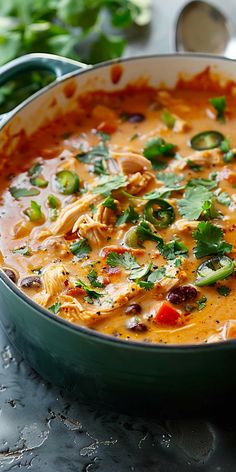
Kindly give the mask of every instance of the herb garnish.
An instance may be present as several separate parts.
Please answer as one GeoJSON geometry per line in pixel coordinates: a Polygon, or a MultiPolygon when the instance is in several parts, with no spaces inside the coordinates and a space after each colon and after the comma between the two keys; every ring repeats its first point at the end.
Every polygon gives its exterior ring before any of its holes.
{"type": "Polygon", "coordinates": [[[173,173],[169,173],[159,172],[157,174],[157,179],[165,183],[166,187],[169,187],[173,188],[176,186],[178,186],[179,182],[181,182],[183,180],[184,176],[182,175],[177,175],[173,173]]]}
{"type": "Polygon", "coordinates": [[[197,307],[199,311],[200,311],[206,307],[207,299],[207,297],[203,295],[197,302],[197,307]]]}
{"type": "Polygon", "coordinates": [[[22,246],[22,247],[14,249],[12,252],[14,253],[12,254],[19,254],[25,256],[30,256],[31,254],[31,252],[28,246],[22,246]]]}
{"type": "Polygon", "coordinates": [[[135,211],[134,207],[130,205],[118,218],[115,225],[118,226],[122,224],[130,222],[134,224],[138,221],[139,217],[139,214],[135,211]]]}
{"type": "Polygon", "coordinates": [[[91,249],[87,241],[87,239],[81,239],[75,242],[70,245],[70,251],[79,259],[81,259],[87,256],[91,251],[91,249]]]}
{"type": "Polygon", "coordinates": [[[93,302],[92,299],[98,299],[103,296],[103,293],[101,293],[97,291],[94,290],[84,282],[80,279],[79,279],[75,282],[75,286],[80,288],[84,289],[88,297],[86,297],[86,301],[89,303],[91,303],[93,302]]]}
{"type": "Polygon", "coordinates": [[[217,254],[215,255],[222,255],[226,253],[230,253],[232,249],[232,245],[223,240],[223,232],[220,227],[216,226],[209,222],[202,221],[198,225],[197,230],[193,232],[193,236],[197,244],[194,249],[194,253],[197,258],[201,258],[205,256],[217,254]]]}
{"type": "Polygon", "coordinates": [[[226,100],[225,96],[222,96],[218,97],[210,98],[209,101],[211,104],[215,109],[217,113],[217,119],[222,122],[225,121],[225,117],[224,114],[226,107],[226,100]]]}
{"type": "Polygon", "coordinates": [[[104,284],[99,281],[98,278],[97,271],[96,273],[95,269],[92,269],[89,273],[87,277],[92,287],[99,288],[104,288],[104,284]]]}
{"type": "Polygon", "coordinates": [[[119,254],[115,252],[110,252],[107,257],[106,261],[109,266],[113,267],[120,266],[127,270],[141,269],[140,268],[140,266],[137,261],[135,257],[127,251],[128,252],[122,253],[124,254],[119,254]]]}
{"type": "Polygon", "coordinates": [[[48,306],[48,310],[55,314],[59,314],[58,313],[60,310],[62,304],[59,302],[55,302],[54,304],[49,307],[48,306]]]}
{"type": "Polygon", "coordinates": [[[99,185],[92,190],[92,194],[101,194],[105,196],[108,196],[114,190],[118,189],[127,185],[127,177],[122,174],[116,174],[118,175],[105,176],[101,177],[99,185]]]}
{"type": "Polygon", "coordinates": [[[115,211],[117,210],[117,204],[112,196],[108,196],[102,203],[103,206],[112,210],[115,211]]]}
{"type": "Polygon", "coordinates": [[[197,220],[200,216],[206,207],[204,209],[204,202],[212,202],[212,193],[206,188],[201,185],[197,187],[189,187],[187,188],[183,198],[177,202],[179,211],[182,216],[188,220],[197,220]]]}
{"type": "Polygon", "coordinates": [[[231,291],[231,289],[225,285],[221,285],[217,287],[217,290],[218,294],[225,297],[229,295],[231,291]]]}
{"type": "Polygon", "coordinates": [[[150,160],[154,169],[158,169],[164,167],[162,166],[166,167],[164,162],[159,160],[160,157],[173,157],[175,154],[175,150],[176,146],[175,145],[171,143],[167,143],[163,138],[152,138],[147,141],[147,142],[144,147],[143,154],[146,158],[150,160]]]}
{"type": "Polygon", "coordinates": [[[10,187],[9,190],[13,198],[18,199],[22,197],[36,196],[40,194],[40,192],[38,189],[34,188],[27,189],[25,188],[14,187],[10,187]]]}
{"type": "Polygon", "coordinates": [[[176,119],[171,113],[168,109],[164,109],[161,114],[160,117],[161,121],[168,127],[166,128],[173,129],[174,125],[175,125],[176,119]]]}

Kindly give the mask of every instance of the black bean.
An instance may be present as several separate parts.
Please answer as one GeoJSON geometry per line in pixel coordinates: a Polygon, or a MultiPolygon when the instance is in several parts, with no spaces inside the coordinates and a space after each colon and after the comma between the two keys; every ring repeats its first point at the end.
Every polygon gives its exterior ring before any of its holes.
{"type": "Polygon", "coordinates": [[[11,269],[7,268],[3,268],[3,270],[8,277],[12,280],[12,282],[16,283],[17,281],[17,276],[15,272],[16,271],[14,271],[11,269]]]}
{"type": "Polygon", "coordinates": [[[20,285],[21,287],[26,288],[40,288],[42,284],[40,277],[36,276],[29,276],[21,280],[20,285]]]}
{"type": "Polygon", "coordinates": [[[126,120],[130,123],[134,123],[132,124],[139,123],[145,120],[145,116],[141,113],[135,113],[133,114],[129,114],[128,116],[128,120],[126,120]]]}
{"type": "Polygon", "coordinates": [[[132,315],[139,314],[141,311],[141,306],[139,304],[135,303],[130,303],[132,304],[128,305],[127,310],[126,308],[125,312],[127,315],[132,315]]]}
{"type": "Polygon", "coordinates": [[[127,321],[126,325],[127,329],[136,332],[143,332],[147,331],[148,328],[147,328],[146,324],[141,321],[140,318],[136,317],[133,317],[127,321]]]}
{"type": "Polygon", "coordinates": [[[194,286],[190,285],[183,285],[172,289],[168,294],[167,296],[167,300],[173,304],[180,304],[190,300],[194,300],[197,296],[198,294],[197,290],[194,286]]]}

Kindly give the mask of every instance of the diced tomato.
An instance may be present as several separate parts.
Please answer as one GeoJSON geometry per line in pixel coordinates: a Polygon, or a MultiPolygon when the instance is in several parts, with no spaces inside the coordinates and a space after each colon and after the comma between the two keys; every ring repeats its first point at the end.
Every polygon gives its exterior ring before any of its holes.
{"type": "Polygon", "coordinates": [[[83,295],[87,294],[86,293],[85,290],[79,287],[73,287],[75,288],[71,288],[67,290],[66,294],[73,297],[77,297],[83,295]]]}
{"type": "Polygon", "coordinates": [[[92,114],[93,118],[97,121],[97,129],[104,132],[109,134],[115,132],[117,128],[119,123],[118,121],[118,117],[114,110],[103,105],[97,105],[92,109],[92,114]]]}
{"type": "Polygon", "coordinates": [[[167,302],[163,302],[156,314],[154,318],[154,323],[164,324],[172,326],[176,325],[179,320],[180,322],[181,316],[180,318],[180,313],[168,303],[167,302]]]}
{"type": "Polygon", "coordinates": [[[144,252],[144,250],[142,249],[129,249],[117,246],[112,246],[112,245],[110,246],[106,246],[102,248],[100,255],[105,258],[109,253],[114,252],[118,254],[123,254],[126,252],[127,252],[138,255],[142,255],[144,252]]]}
{"type": "Polygon", "coordinates": [[[115,123],[108,123],[107,121],[103,121],[99,123],[96,128],[97,128],[98,131],[101,131],[105,133],[110,134],[114,133],[117,129],[117,124],[115,123]]]}

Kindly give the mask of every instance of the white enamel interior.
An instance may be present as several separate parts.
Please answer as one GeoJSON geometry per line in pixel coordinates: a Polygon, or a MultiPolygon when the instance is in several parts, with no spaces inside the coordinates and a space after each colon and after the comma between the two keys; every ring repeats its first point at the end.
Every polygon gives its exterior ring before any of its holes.
{"type": "Polygon", "coordinates": [[[33,99],[28,99],[19,106],[1,123],[0,138],[0,147],[4,150],[4,154],[10,155],[17,144],[19,137],[23,129],[27,136],[34,132],[48,121],[61,114],[67,113],[78,106],[76,98],[82,93],[100,89],[108,91],[115,91],[123,88],[128,84],[136,81],[139,79],[144,79],[152,86],[158,86],[163,83],[169,87],[173,87],[180,74],[190,77],[201,71],[209,65],[213,72],[221,75],[223,79],[234,79],[236,82],[236,65],[235,61],[223,58],[195,55],[166,55],[164,56],[155,56],[125,60],[120,62],[123,68],[123,73],[121,79],[118,84],[113,84],[111,80],[111,64],[102,65],[85,71],[74,72],[58,80],[44,90],[35,95],[33,99]],[[66,98],[64,90],[66,85],[74,83],[76,91],[71,98],[66,98]]]}

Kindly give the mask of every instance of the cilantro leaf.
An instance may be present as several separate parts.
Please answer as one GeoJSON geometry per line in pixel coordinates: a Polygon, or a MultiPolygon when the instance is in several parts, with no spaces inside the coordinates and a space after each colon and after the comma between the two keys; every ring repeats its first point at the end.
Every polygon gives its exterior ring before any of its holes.
{"type": "Polygon", "coordinates": [[[115,202],[114,198],[112,196],[108,196],[102,203],[103,206],[112,210],[116,211],[117,209],[117,204],[115,202]]]}
{"type": "Polygon", "coordinates": [[[223,192],[219,191],[220,192],[214,193],[216,194],[216,198],[219,204],[226,206],[230,206],[232,202],[232,200],[230,196],[227,192],[223,192]]]}
{"type": "Polygon", "coordinates": [[[122,174],[116,174],[118,175],[105,176],[101,177],[100,182],[100,184],[92,190],[92,194],[101,194],[105,196],[107,196],[114,190],[116,190],[127,185],[127,177],[122,174]]]}
{"type": "Polygon", "coordinates": [[[139,217],[139,214],[135,211],[133,206],[130,205],[118,218],[115,225],[118,226],[125,223],[130,222],[134,224],[138,221],[139,217]]]}
{"type": "Polygon", "coordinates": [[[183,198],[177,202],[179,211],[181,215],[188,220],[197,220],[200,216],[203,210],[203,206],[206,201],[212,201],[212,193],[207,189],[201,185],[202,186],[187,188],[183,198]]]}
{"type": "Polygon", "coordinates": [[[157,179],[163,182],[164,182],[167,187],[173,187],[177,185],[183,180],[184,176],[182,175],[177,175],[173,173],[169,172],[171,173],[158,172],[157,175],[157,179]]]}
{"type": "Polygon", "coordinates": [[[34,188],[30,188],[30,189],[16,187],[12,186],[14,187],[10,187],[9,190],[13,198],[18,199],[22,197],[36,196],[40,194],[40,192],[38,189],[34,188]]]}
{"type": "Polygon", "coordinates": [[[103,284],[100,282],[99,282],[97,273],[96,272],[93,268],[89,273],[87,277],[92,287],[99,288],[104,288],[104,284],[103,284]]]}
{"type": "Polygon", "coordinates": [[[188,160],[187,163],[188,167],[194,172],[199,172],[201,171],[203,167],[202,166],[195,163],[194,161],[188,160]]]}
{"type": "Polygon", "coordinates": [[[145,241],[147,240],[156,242],[157,243],[163,243],[163,242],[162,238],[152,231],[152,230],[149,225],[146,221],[142,221],[137,225],[136,230],[136,232],[138,241],[140,244],[145,241]]]}
{"type": "Polygon", "coordinates": [[[225,297],[229,295],[231,291],[231,289],[225,285],[221,285],[217,287],[217,291],[219,294],[220,295],[225,297]]]}
{"type": "Polygon", "coordinates": [[[218,97],[210,98],[209,101],[213,107],[214,107],[217,112],[217,119],[220,121],[224,121],[225,117],[224,116],[224,112],[226,108],[226,98],[225,96],[222,96],[218,97]]]}
{"type": "Polygon", "coordinates": [[[48,306],[48,310],[55,314],[59,314],[57,313],[59,312],[61,307],[61,303],[59,302],[55,302],[54,304],[49,307],[48,306]]]}
{"type": "Polygon", "coordinates": [[[86,292],[90,300],[91,299],[97,299],[103,296],[103,294],[99,292],[94,290],[84,282],[80,279],[79,279],[75,282],[75,286],[81,288],[83,288],[86,292]]]}
{"type": "Polygon", "coordinates": [[[168,242],[169,243],[165,243],[163,242],[158,244],[158,248],[162,256],[167,259],[172,260],[179,256],[186,256],[188,253],[188,248],[180,241],[176,239],[173,240],[168,242]]]}
{"type": "Polygon", "coordinates": [[[152,165],[153,169],[159,169],[164,168],[166,167],[166,163],[159,159],[162,157],[172,157],[175,155],[175,151],[176,147],[175,145],[171,143],[167,143],[163,138],[152,138],[147,141],[147,142],[144,147],[143,151],[143,155],[152,162],[152,165]]]}
{"type": "Polygon", "coordinates": [[[209,222],[202,221],[198,225],[197,230],[193,231],[193,236],[197,244],[194,250],[194,254],[196,258],[201,258],[210,255],[224,255],[225,253],[229,253],[232,249],[232,245],[223,240],[223,232],[220,227],[216,226],[209,222]]]}
{"type": "Polygon", "coordinates": [[[155,270],[150,274],[148,278],[148,282],[150,282],[154,283],[160,280],[165,276],[166,272],[166,268],[165,267],[161,267],[155,270]]]}
{"type": "Polygon", "coordinates": [[[79,259],[81,259],[87,256],[91,251],[91,249],[87,241],[87,239],[81,239],[75,242],[70,245],[70,251],[79,259]]]}
{"type": "Polygon", "coordinates": [[[160,117],[161,121],[168,127],[166,128],[173,129],[174,125],[175,125],[176,119],[171,113],[168,109],[164,109],[161,114],[160,117]]]}
{"type": "Polygon", "coordinates": [[[104,140],[102,140],[98,145],[93,147],[86,152],[82,152],[82,153],[76,155],[76,159],[80,161],[81,162],[88,164],[94,163],[94,160],[100,158],[101,160],[101,158],[106,160],[110,158],[109,151],[109,149],[104,140]]]}
{"type": "Polygon", "coordinates": [[[31,254],[31,252],[28,246],[22,246],[22,247],[14,249],[12,250],[13,254],[19,254],[25,256],[30,256],[31,254]]]}
{"type": "Polygon", "coordinates": [[[110,252],[107,257],[106,261],[109,266],[113,267],[120,266],[126,269],[127,270],[133,270],[140,269],[140,266],[134,256],[127,251],[128,252],[122,253],[124,254],[119,254],[115,252],[110,252]]]}
{"type": "Polygon", "coordinates": [[[197,307],[199,311],[200,311],[206,307],[207,299],[207,297],[203,295],[198,301],[197,303],[197,307]]]}
{"type": "Polygon", "coordinates": [[[190,182],[187,183],[187,187],[195,187],[202,186],[208,189],[208,190],[212,190],[216,188],[217,188],[218,184],[216,180],[212,179],[198,178],[194,178],[188,181],[190,182]]]}

